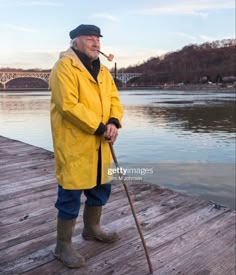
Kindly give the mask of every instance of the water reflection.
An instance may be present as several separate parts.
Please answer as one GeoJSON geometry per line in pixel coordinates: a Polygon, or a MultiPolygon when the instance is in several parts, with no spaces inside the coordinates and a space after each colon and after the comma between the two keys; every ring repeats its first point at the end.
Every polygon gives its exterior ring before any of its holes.
{"type": "Polygon", "coordinates": [[[167,127],[179,127],[183,130],[195,132],[207,133],[216,131],[218,132],[235,133],[235,104],[231,101],[227,102],[223,102],[220,104],[212,104],[212,102],[204,104],[198,105],[189,105],[185,104],[182,106],[168,106],[170,105],[163,106],[161,103],[161,106],[154,106],[142,108],[143,113],[150,117],[153,123],[157,123],[158,127],[160,117],[165,119],[167,127]]]}
{"type": "MultiPolygon", "coordinates": [[[[123,122],[123,127],[120,131],[119,138],[115,145],[116,154],[120,163],[152,163],[160,169],[151,182],[175,189],[188,194],[218,201],[234,208],[235,192],[235,174],[232,167],[235,163],[235,98],[233,93],[193,92],[170,91],[121,91],[120,95],[123,103],[125,112],[123,122]],[[198,165],[203,163],[215,166],[209,169],[205,166],[198,165]],[[218,181],[216,181],[216,170],[218,173],[218,181]],[[175,164],[170,167],[170,163],[175,164]],[[230,174],[228,169],[230,164],[230,174]],[[192,163],[196,165],[187,165],[192,163]]],[[[0,93],[0,135],[23,141],[52,151],[49,114],[50,102],[50,92],[21,94],[0,93]]]]}
{"type": "Polygon", "coordinates": [[[18,140],[41,147],[52,151],[52,145],[50,129],[49,114],[49,93],[44,93],[39,95],[36,93],[28,93],[24,94],[18,93],[14,94],[12,93],[0,93],[0,135],[18,140]]]}
{"type": "Polygon", "coordinates": [[[157,91],[149,92],[140,91],[138,92],[130,92],[120,93],[125,108],[124,126],[120,133],[118,144],[120,150],[125,152],[120,155],[122,161],[137,161],[140,159],[144,161],[177,161],[181,162],[194,161],[219,163],[218,162],[235,163],[235,145],[234,141],[235,137],[235,123],[234,119],[235,115],[235,98],[233,93],[197,92],[155,92],[157,91]]]}
{"type": "Polygon", "coordinates": [[[30,110],[41,110],[48,111],[49,109],[49,95],[44,95],[44,94],[40,96],[36,94],[37,95],[27,94],[29,95],[19,94],[4,94],[3,92],[2,96],[0,93],[0,109],[1,113],[7,112],[11,112],[30,110]]]}

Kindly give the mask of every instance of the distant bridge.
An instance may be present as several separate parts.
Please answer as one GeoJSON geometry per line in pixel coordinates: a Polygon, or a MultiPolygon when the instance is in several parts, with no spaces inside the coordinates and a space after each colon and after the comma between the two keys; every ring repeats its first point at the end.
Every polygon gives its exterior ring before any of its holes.
{"type": "MultiPolygon", "coordinates": [[[[0,71],[0,82],[3,86],[4,89],[6,89],[6,84],[10,81],[14,79],[21,78],[35,78],[40,79],[48,83],[50,72],[32,71],[29,72],[25,71],[20,71],[8,72],[0,71]]],[[[117,73],[116,76],[116,78],[125,84],[130,80],[134,78],[140,77],[143,74],[141,73],[117,73]]],[[[115,77],[114,73],[112,73],[113,78],[115,77]]]]}
{"type": "Polygon", "coordinates": [[[20,71],[8,72],[0,71],[0,82],[3,86],[4,89],[6,89],[6,84],[10,81],[14,79],[21,78],[34,78],[41,79],[47,83],[48,83],[50,72],[45,72],[37,71],[31,72],[33,71],[28,72],[24,71],[20,71]]]}
{"type": "MultiPolygon", "coordinates": [[[[125,84],[132,79],[135,78],[141,77],[142,73],[117,73],[116,76],[117,79],[121,81],[121,82],[125,84]]],[[[115,73],[111,73],[113,77],[114,79],[115,77],[115,73]]]]}

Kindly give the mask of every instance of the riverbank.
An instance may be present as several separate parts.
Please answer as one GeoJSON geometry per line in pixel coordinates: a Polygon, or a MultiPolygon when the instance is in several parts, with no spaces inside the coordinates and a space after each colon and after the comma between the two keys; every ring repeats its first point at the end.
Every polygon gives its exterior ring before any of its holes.
{"type": "Polygon", "coordinates": [[[24,92],[25,94],[25,92],[44,91],[46,92],[51,91],[47,88],[12,88],[4,89],[0,88],[0,92],[24,92]]]}
{"type": "MultiPolygon", "coordinates": [[[[206,91],[227,92],[236,92],[236,85],[234,84],[222,85],[217,85],[213,83],[214,84],[176,84],[155,85],[151,86],[128,86],[118,87],[118,90],[122,91],[123,90],[164,90],[168,91],[172,90],[183,91],[206,91]]],[[[12,88],[4,89],[0,88],[0,93],[3,92],[24,92],[44,91],[46,92],[51,91],[47,88],[12,88]]]]}
{"type": "Polygon", "coordinates": [[[172,84],[174,85],[165,84],[167,85],[163,85],[143,86],[134,86],[122,87],[118,87],[119,90],[164,90],[168,91],[172,90],[183,91],[208,91],[210,90],[218,92],[228,92],[226,91],[232,92],[236,92],[236,87],[234,84],[230,85],[224,85],[204,84],[188,84],[180,85],[172,84]]]}

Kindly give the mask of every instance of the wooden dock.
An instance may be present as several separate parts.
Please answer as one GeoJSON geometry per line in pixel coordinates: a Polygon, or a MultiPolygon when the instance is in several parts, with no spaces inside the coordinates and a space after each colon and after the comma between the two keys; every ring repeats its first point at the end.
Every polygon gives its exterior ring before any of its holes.
{"type": "MultiPolygon", "coordinates": [[[[55,259],[52,253],[55,243],[56,231],[56,211],[54,204],[56,196],[57,184],[54,177],[54,162],[53,153],[37,147],[6,138],[0,136],[0,274],[57,275],[57,274],[70,275],[75,274],[84,275],[88,274],[97,275],[141,275],[148,274],[148,267],[141,243],[122,184],[118,182],[114,183],[112,195],[109,202],[104,209],[103,224],[105,228],[117,230],[121,238],[116,244],[105,244],[97,242],[86,241],[81,238],[82,225],[81,216],[83,205],[76,226],[74,241],[75,246],[86,259],[86,266],[79,269],[68,269],[55,259]]],[[[204,275],[210,274],[229,275],[235,274],[235,211],[225,208],[218,209],[208,202],[184,195],[171,190],[161,188],[157,185],[130,183],[128,186],[149,251],[150,256],[155,274],[165,275],[174,274],[189,275],[193,274],[204,275]]]]}

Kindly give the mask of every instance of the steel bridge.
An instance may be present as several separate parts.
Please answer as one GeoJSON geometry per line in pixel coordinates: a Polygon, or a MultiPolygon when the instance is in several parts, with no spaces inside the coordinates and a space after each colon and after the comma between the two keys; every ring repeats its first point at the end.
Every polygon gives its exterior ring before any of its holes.
{"type": "Polygon", "coordinates": [[[24,71],[18,71],[8,72],[0,71],[0,83],[2,84],[4,89],[6,89],[6,84],[10,81],[14,79],[21,78],[34,78],[41,79],[47,83],[48,83],[50,72],[32,71],[28,72],[24,71]]]}
{"type": "Polygon", "coordinates": [[[123,84],[125,84],[132,79],[135,78],[141,77],[142,73],[117,73],[115,77],[115,73],[111,73],[114,79],[116,76],[116,79],[120,80],[123,84]]]}
{"type": "MultiPolygon", "coordinates": [[[[40,79],[48,83],[50,72],[32,71],[29,72],[25,71],[14,71],[10,72],[6,71],[0,71],[0,82],[3,86],[3,89],[7,89],[6,88],[7,83],[14,79],[21,78],[35,78],[40,79]]],[[[140,77],[143,74],[141,73],[117,73],[116,75],[116,79],[120,80],[121,82],[125,84],[129,81],[134,78],[140,77]]],[[[114,73],[112,73],[113,78],[115,77],[114,73]]]]}

